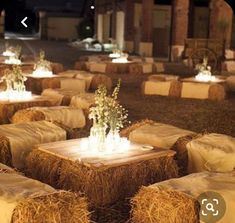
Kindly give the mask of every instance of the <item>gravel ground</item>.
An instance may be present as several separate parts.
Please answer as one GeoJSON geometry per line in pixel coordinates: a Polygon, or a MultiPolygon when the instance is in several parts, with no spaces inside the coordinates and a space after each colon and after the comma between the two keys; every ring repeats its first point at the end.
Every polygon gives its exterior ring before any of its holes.
{"type": "MultiPolygon", "coordinates": [[[[230,94],[226,100],[221,102],[202,100],[180,99],[157,96],[145,96],[141,95],[140,87],[142,82],[148,78],[144,75],[132,75],[126,74],[118,75],[110,74],[115,84],[118,78],[122,78],[122,82],[120,94],[120,100],[123,105],[129,112],[129,118],[132,122],[146,118],[155,120],[164,123],[191,130],[197,132],[213,132],[227,134],[235,137],[235,95],[230,94]]],[[[72,68],[74,63],[80,55],[91,54],[91,52],[82,52],[69,46],[64,42],[40,41],[12,41],[12,42],[21,44],[24,48],[23,53],[33,53],[37,52],[41,49],[45,50],[48,59],[57,62],[63,63],[66,68],[72,68]]],[[[119,223],[124,222],[127,217],[128,208],[124,207],[112,208],[107,211],[107,216],[103,216],[98,222],[117,222],[119,223]]],[[[0,51],[4,46],[4,41],[0,41],[0,51]]],[[[174,74],[180,74],[180,70],[175,70],[174,74]]]]}

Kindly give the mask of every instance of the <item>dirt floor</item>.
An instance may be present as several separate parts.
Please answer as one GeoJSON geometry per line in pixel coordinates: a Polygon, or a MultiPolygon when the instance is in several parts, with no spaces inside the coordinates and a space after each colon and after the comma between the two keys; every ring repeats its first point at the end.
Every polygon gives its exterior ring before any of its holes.
{"type": "MultiPolygon", "coordinates": [[[[129,120],[132,122],[139,120],[148,118],[160,122],[191,130],[197,132],[211,132],[227,134],[235,137],[235,94],[228,95],[228,99],[220,102],[205,100],[177,99],[168,97],[154,96],[147,96],[141,95],[141,82],[147,79],[147,75],[134,75],[126,74],[118,75],[110,74],[115,84],[118,78],[121,78],[122,82],[120,94],[120,100],[123,105],[129,112],[129,120]]],[[[70,47],[64,42],[34,41],[14,41],[15,43],[19,43],[23,46],[25,46],[24,53],[35,53],[39,51],[39,49],[44,49],[48,58],[53,61],[63,63],[66,68],[72,68],[74,63],[80,55],[91,54],[91,52],[82,52],[76,49],[70,47]]],[[[106,215],[102,215],[98,222],[116,222],[118,223],[125,222],[128,217],[128,207],[121,206],[121,208],[117,208],[120,205],[116,204],[116,207],[109,207],[109,209],[105,211],[106,215]],[[121,209],[121,212],[117,210],[121,209]]],[[[0,41],[0,51],[3,47],[3,41],[0,41]]],[[[180,70],[175,70],[174,74],[180,74],[180,70]]]]}

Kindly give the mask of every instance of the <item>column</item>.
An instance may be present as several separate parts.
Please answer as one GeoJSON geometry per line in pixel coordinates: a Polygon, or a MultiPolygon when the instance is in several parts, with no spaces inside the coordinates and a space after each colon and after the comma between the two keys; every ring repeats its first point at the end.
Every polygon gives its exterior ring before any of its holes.
{"type": "Polygon", "coordinates": [[[125,3],[125,32],[124,36],[125,44],[125,50],[129,52],[133,52],[134,48],[134,34],[135,36],[134,27],[134,0],[126,0],[125,3]]]}
{"type": "Polygon", "coordinates": [[[225,46],[226,48],[230,48],[231,43],[232,29],[233,15],[233,11],[231,7],[223,0],[211,0],[210,5],[210,31],[209,35],[211,39],[212,38],[221,39],[225,41],[225,46]]]}
{"type": "Polygon", "coordinates": [[[182,53],[184,49],[185,40],[188,36],[189,13],[189,8],[190,4],[189,0],[173,0],[173,6],[172,4],[173,9],[172,28],[172,47],[171,56],[172,61],[177,61],[181,60],[182,53]]]}
{"type": "Polygon", "coordinates": [[[0,12],[0,38],[4,38],[5,26],[5,11],[4,10],[0,12]]]}
{"type": "Polygon", "coordinates": [[[141,34],[141,43],[140,41],[139,51],[140,55],[145,56],[152,56],[153,46],[153,19],[154,1],[152,0],[142,0],[142,15],[141,34]]]}
{"type": "Polygon", "coordinates": [[[39,11],[39,28],[40,38],[43,39],[47,39],[48,36],[47,35],[48,26],[47,23],[47,16],[45,11],[39,11]]]}

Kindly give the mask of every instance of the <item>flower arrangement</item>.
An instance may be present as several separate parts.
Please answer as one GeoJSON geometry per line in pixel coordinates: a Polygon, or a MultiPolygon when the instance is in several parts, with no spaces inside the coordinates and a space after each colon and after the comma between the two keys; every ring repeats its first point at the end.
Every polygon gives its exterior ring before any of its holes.
{"type": "Polygon", "coordinates": [[[5,63],[10,64],[14,64],[18,65],[21,64],[20,57],[21,52],[22,48],[20,45],[18,45],[15,47],[11,46],[10,47],[8,43],[6,45],[6,51],[2,54],[5,56],[9,56],[9,59],[5,60],[5,63]]]}
{"type": "Polygon", "coordinates": [[[89,118],[93,121],[93,125],[90,131],[89,142],[93,147],[96,146],[99,151],[103,151],[109,149],[113,150],[120,147],[125,148],[129,145],[126,139],[120,138],[119,133],[120,129],[123,128],[124,124],[127,123],[127,119],[128,115],[127,111],[120,105],[117,99],[120,88],[121,81],[119,80],[117,85],[111,95],[109,95],[105,86],[99,86],[95,93],[95,106],[90,109],[89,118]]]}
{"type": "Polygon", "coordinates": [[[25,85],[24,83],[27,79],[22,73],[21,69],[19,66],[15,65],[14,64],[12,72],[11,70],[6,70],[4,75],[2,78],[2,79],[6,84],[6,90],[5,92],[1,92],[0,98],[3,99],[21,99],[30,98],[31,96],[31,92],[26,91],[25,85]]]}
{"type": "Polygon", "coordinates": [[[33,75],[36,76],[49,76],[53,75],[52,71],[51,70],[51,63],[45,59],[45,53],[42,49],[39,54],[39,59],[36,64],[35,63],[33,75]]]}
{"type": "Polygon", "coordinates": [[[195,68],[195,69],[197,73],[197,75],[195,77],[196,80],[201,81],[207,82],[209,81],[213,81],[215,80],[215,76],[212,76],[211,69],[210,65],[209,67],[208,64],[208,57],[204,56],[203,61],[201,64],[197,64],[195,68]]]}

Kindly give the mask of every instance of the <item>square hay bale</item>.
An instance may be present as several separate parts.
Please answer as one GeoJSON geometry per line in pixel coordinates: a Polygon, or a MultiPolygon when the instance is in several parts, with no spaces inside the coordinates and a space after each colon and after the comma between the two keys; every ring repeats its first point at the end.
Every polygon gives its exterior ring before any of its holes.
{"type": "Polygon", "coordinates": [[[95,90],[97,89],[99,85],[103,85],[109,90],[113,89],[112,88],[112,79],[106,75],[102,74],[97,74],[93,76],[90,87],[90,90],[95,90]]]}
{"type": "Polygon", "coordinates": [[[52,62],[51,65],[51,69],[53,74],[57,74],[64,71],[64,67],[63,64],[59,63],[52,62]]]}
{"type": "MultiPolygon", "coordinates": [[[[210,222],[215,222],[214,219],[209,218],[205,219],[202,214],[202,210],[206,211],[205,205],[203,206],[202,201],[199,196],[200,196],[209,200],[215,198],[215,192],[222,196],[226,203],[226,211],[224,217],[218,222],[225,223],[232,221],[230,220],[235,218],[234,212],[235,198],[235,172],[225,173],[215,173],[203,172],[201,173],[193,174],[177,179],[172,179],[146,187],[142,187],[141,189],[132,200],[132,209],[131,214],[133,223],[150,223],[154,222],[163,223],[187,223],[210,222]]],[[[219,199],[219,208],[215,202],[214,207],[221,212],[225,211],[225,207],[219,199]]],[[[212,217],[211,213],[206,213],[212,217]]]]}
{"type": "Polygon", "coordinates": [[[85,80],[86,86],[86,91],[88,91],[91,87],[91,83],[95,75],[88,72],[80,72],[76,74],[75,77],[77,79],[85,80]]]}
{"type": "Polygon", "coordinates": [[[130,141],[136,143],[145,144],[161,148],[167,149],[171,149],[178,139],[181,137],[193,134],[193,132],[188,130],[182,129],[171,125],[160,123],[155,122],[150,120],[145,120],[135,123],[123,130],[122,129],[121,135],[129,138],[130,141]]]}
{"type": "Polygon", "coordinates": [[[89,71],[89,67],[91,62],[81,61],[77,61],[76,63],[75,61],[74,68],[76,70],[89,71]]]}
{"type": "Polygon", "coordinates": [[[27,168],[28,172],[32,177],[59,188],[74,191],[80,191],[86,195],[93,206],[101,206],[111,204],[126,199],[135,194],[142,185],[148,185],[153,182],[157,182],[174,177],[178,177],[178,169],[175,163],[173,151],[159,149],[143,150],[141,145],[131,145],[131,149],[124,153],[112,154],[101,156],[103,155],[92,154],[87,151],[82,150],[79,146],[81,139],[62,142],[39,145],[37,150],[34,150],[27,159],[27,168]]]}
{"type": "Polygon", "coordinates": [[[6,101],[0,100],[0,124],[7,124],[11,122],[11,119],[14,114],[19,110],[37,106],[39,107],[46,106],[52,106],[54,102],[51,100],[47,98],[39,96],[33,96],[32,99],[26,100],[18,100],[6,101]]]}
{"type": "Polygon", "coordinates": [[[186,82],[185,83],[185,80],[182,84],[181,97],[184,98],[204,99],[207,99],[219,101],[224,100],[226,96],[226,89],[224,85],[222,84],[209,82],[207,83],[186,82]]]}
{"type": "Polygon", "coordinates": [[[8,164],[12,164],[15,168],[23,169],[25,164],[25,159],[31,150],[33,150],[35,145],[37,144],[50,142],[64,140],[66,139],[66,131],[54,124],[46,121],[40,121],[36,122],[32,122],[16,124],[2,125],[0,127],[0,161],[8,164]]]}
{"type": "Polygon", "coordinates": [[[26,177],[5,166],[0,164],[0,182],[1,180],[0,188],[1,192],[0,199],[0,223],[22,223],[31,222],[35,223],[52,222],[62,223],[66,222],[71,223],[86,223],[90,222],[90,214],[88,210],[88,204],[86,199],[82,195],[69,192],[56,190],[48,185],[44,184],[40,182],[26,177]]]}
{"type": "Polygon", "coordinates": [[[143,82],[142,87],[142,93],[146,95],[156,95],[165,96],[180,97],[181,90],[181,86],[182,86],[181,82],[175,80],[169,81],[162,81],[154,80],[151,80],[143,82]]]}
{"type": "Polygon", "coordinates": [[[153,73],[153,64],[151,63],[133,63],[135,64],[130,64],[129,69],[129,73],[132,74],[149,74],[153,73]]]}
{"type": "Polygon", "coordinates": [[[192,173],[204,171],[223,172],[231,171],[235,169],[235,138],[221,134],[212,133],[208,134],[200,134],[189,136],[183,137],[178,140],[174,146],[174,149],[177,153],[177,159],[179,163],[180,169],[181,167],[183,173],[192,173]]]}
{"type": "Polygon", "coordinates": [[[99,73],[106,74],[106,72],[107,64],[104,62],[91,62],[89,65],[89,71],[93,73],[99,73]]]}
{"type": "Polygon", "coordinates": [[[39,94],[40,95],[43,91],[44,90],[50,88],[60,88],[60,80],[57,76],[53,75],[52,77],[35,77],[31,75],[27,75],[27,79],[25,83],[26,87],[27,90],[30,91],[35,94],[39,94]]]}
{"type": "Polygon", "coordinates": [[[82,93],[72,97],[70,105],[72,107],[79,108],[85,110],[89,110],[89,108],[93,106],[95,103],[95,94],[93,93],[82,93]]]}
{"type": "Polygon", "coordinates": [[[229,91],[235,92],[235,75],[233,75],[229,76],[226,80],[226,83],[228,87],[229,91]]]}
{"type": "Polygon", "coordinates": [[[152,74],[154,75],[150,75],[148,78],[149,81],[175,81],[179,80],[179,76],[171,74],[152,74]]]}
{"type": "Polygon", "coordinates": [[[83,79],[67,78],[60,78],[60,88],[64,90],[69,90],[78,92],[83,93],[86,91],[86,81],[83,79]]]}
{"type": "Polygon", "coordinates": [[[73,107],[61,106],[56,106],[54,107],[34,107],[26,109],[20,110],[17,112],[15,114],[12,118],[12,122],[13,124],[44,120],[49,121],[55,122],[63,125],[69,128],[73,129],[77,129],[85,127],[86,123],[86,119],[83,110],[78,108],[73,107]]]}
{"type": "Polygon", "coordinates": [[[113,74],[111,73],[118,74],[125,74],[129,72],[129,66],[135,62],[119,63],[111,62],[107,62],[107,66],[106,71],[107,74],[113,74]]]}
{"type": "Polygon", "coordinates": [[[52,105],[57,106],[61,105],[64,106],[68,106],[70,103],[73,96],[78,95],[81,93],[80,91],[68,90],[63,89],[59,88],[55,89],[45,89],[42,93],[41,95],[52,100],[53,100],[54,104],[52,105]]]}

